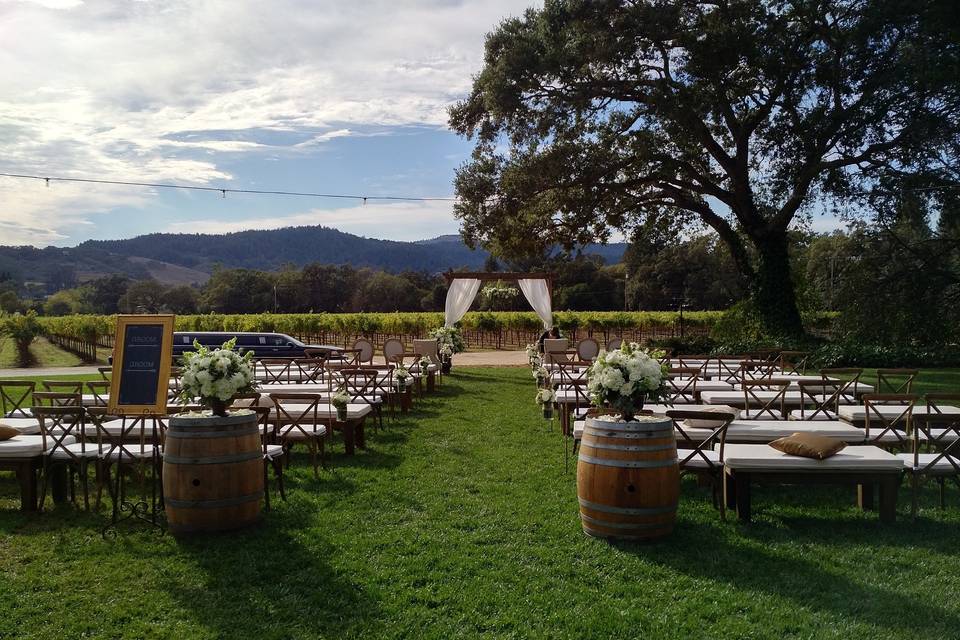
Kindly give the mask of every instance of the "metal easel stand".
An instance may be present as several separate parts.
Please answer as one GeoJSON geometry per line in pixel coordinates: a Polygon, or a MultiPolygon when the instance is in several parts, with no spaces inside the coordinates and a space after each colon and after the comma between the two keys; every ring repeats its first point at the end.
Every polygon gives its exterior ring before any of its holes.
{"type": "MultiPolygon", "coordinates": [[[[118,451],[116,475],[112,493],[112,508],[111,521],[100,531],[104,539],[116,539],[121,525],[130,525],[145,524],[160,537],[166,533],[166,523],[163,510],[162,483],[161,473],[162,463],[158,424],[161,417],[159,414],[146,412],[134,418],[130,426],[124,425],[119,441],[111,449],[111,458],[114,450],[118,451]],[[124,437],[133,430],[138,423],[144,423],[141,430],[140,447],[144,445],[144,434],[147,420],[151,420],[151,435],[152,451],[149,463],[151,468],[149,496],[144,496],[141,490],[141,500],[135,501],[125,500],[125,482],[121,463],[128,451],[124,443],[124,437]]],[[[144,461],[140,458],[141,488],[143,488],[144,468],[144,461]]],[[[128,458],[132,460],[137,459],[131,453],[128,458]]]]}

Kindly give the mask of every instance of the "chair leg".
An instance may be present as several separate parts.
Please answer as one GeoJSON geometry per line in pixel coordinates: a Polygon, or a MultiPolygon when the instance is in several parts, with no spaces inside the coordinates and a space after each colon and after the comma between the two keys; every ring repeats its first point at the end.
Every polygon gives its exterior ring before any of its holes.
{"type": "Polygon", "coordinates": [[[943,510],[945,509],[945,477],[938,477],[937,479],[939,487],[939,493],[940,509],[943,510]]]}
{"type": "Polygon", "coordinates": [[[319,470],[317,460],[317,442],[311,441],[308,446],[309,446],[314,473],[316,478],[319,478],[319,470]]]}
{"type": "Polygon", "coordinates": [[[81,487],[82,487],[84,502],[84,507],[85,511],[90,511],[89,496],[88,471],[88,461],[84,458],[80,463],[81,487]]]}
{"type": "Polygon", "coordinates": [[[282,500],[286,501],[285,489],[283,475],[283,470],[282,465],[274,461],[274,470],[280,495],[282,500]]]}
{"type": "Polygon", "coordinates": [[[49,481],[50,467],[49,458],[44,458],[41,474],[41,481],[40,492],[38,502],[38,512],[42,512],[44,508],[47,489],[49,481]]]}
{"type": "Polygon", "coordinates": [[[915,472],[911,474],[911,491],[912,495],[911,506],[911,515],[914,520],[916,519],[918,510],[919,477],[918,473],[915,472]]]}
{"type": "Polygon", "coordinates": [[[263,462],[264,502],[265,511],[270,511],[270,490],[268,474],[268,468],[270,461],[265,458],[263,462]]]}

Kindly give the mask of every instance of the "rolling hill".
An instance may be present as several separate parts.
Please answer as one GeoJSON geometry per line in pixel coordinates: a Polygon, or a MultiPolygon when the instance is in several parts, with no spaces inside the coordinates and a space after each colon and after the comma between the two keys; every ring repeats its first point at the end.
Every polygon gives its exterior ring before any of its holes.
{"type": "MultiPolygon", "coordinates": [[[[121,274],[136,278],[152,277],[165,284],[202,284],[216,265],[227,267],[274,270],[286,265],[300,266],[314,262],[376,268],[394,272],[410,270],[434,273],[454,269],[480,269],[489,255],[486,251],[469,249],[457,235],[448,235],[416,242],[402,242],[365,238],[322,226],[309,226],[266,230],[253,230],[222,234],[151,234],[118,240],[90,240],[71,248],[0,247],[0,273],[7,273],[20,284],[30,283],[49,292],[82,281],[109,274],[121,274]]],[[[626,244],[586,246],[584,253],[600,255],[607,263],[620,262],[626,244]]]]}

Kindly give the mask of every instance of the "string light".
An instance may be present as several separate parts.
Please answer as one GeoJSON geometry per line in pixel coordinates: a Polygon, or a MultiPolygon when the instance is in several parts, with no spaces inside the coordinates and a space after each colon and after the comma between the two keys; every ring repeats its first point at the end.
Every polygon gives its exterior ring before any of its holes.
{"type": "Polygon", "coordinates": [[[157,183],[104,179],[61,177],[63,176],[45,176],[15,173],[0,173],[0,177],[20,179],[43,180],[48,188],[51,181],[157,188],[215,192],[219,192],[222,198],[226,198],[227,193],[261,195],[274,195],[300,197],[344,199],[360,200],[364,205],[369,200],[389,201],[442,202],[456,202],[458,198],[400,196],[388,195],[379,196],[371,195],[338,194],[301,191],[268,190],[210,187],[169,183],[157,183]]]}

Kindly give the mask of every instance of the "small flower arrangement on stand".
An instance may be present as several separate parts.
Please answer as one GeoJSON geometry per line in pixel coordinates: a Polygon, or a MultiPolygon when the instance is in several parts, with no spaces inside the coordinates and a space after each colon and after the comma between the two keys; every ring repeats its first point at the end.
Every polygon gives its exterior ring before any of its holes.
{"type": "Polygon", "coordinates": [[[533,376],[537,383],[538,388],[544,387],[548,381],[550,377],[549,371],[543,366],[539,366],[533,370],[533,376]]]}
{"type": "Polygon", "coordinates": [[[538,389],[535,398],[537,403],[541,408],[544,419],[552,421],[554,408],[553,404],[556,398],[556,394],[553,389],[549,387],[538,389]]]}
{"type": "Polygon", "coordinates": [[[659,351],[648,352],[635,343],[625,343],[621,348],[610,352],[602,351],[587,372],[588,388],[593,403],[598,407],[611,407],[619,411],[623,420],[629,422],[643,406],[646,399],[652,399],[662,396],[664,391],[664,382],[667,377],[667,366],[657,360],[665,355],[659,351]]]}
{"type": "Polygon", "coordinates": [[[331,405],[336,409],[336,418],[338,422],[345,422],[347,419],[347,407],[350,402],[350,397],[342,387],[341,389],[331,397],[331,405]]]}
{"type": "Polygon", "coordinates": [[[405,393],[408,381],[410,377],[410,373],[406,367],[402,364],[398,364],[394,372],[394,377],[396,381],[398,392],[401,394],[405,393]]]}
{"type": "Polygon", "coordinates": [[[431,359],[427,356],[421,356],[417,363],[420,375],[424,376],[429,372],[429,368],[432,363],[431,359]]]}
{"type": "Polygon", "coordinates": [[[235,351],[236,337],[222,344],[220,349],[209,350],[197,341],[193,342],[196,351],[184,353],[182,370],[181,389],[178,399],[185,404],[195,401],[209,409],[212,415],[226,418],[228,406],[232,398],[238,394],[251,392],[255,390],[251,351],[241,355],[235,351]]]}
{"type": "Polygon", "coordinates": [[[526,345],[526,355],[532,367],[532,365],[535,360],[540,360],[540,354],[538,346],[536,343],[531,343],[526,345]]]}
{"type": "Polygon", "coordinates": [[[441,370],[443,374],[448,374],[452,367],[452,360],[453,354],[462,352],[466,349],[466,345],[459,331],[456,327],[440,327],[429,332],[429,335],[437,340],[439,348],[439,352],[441,360],[441,370]]]}

